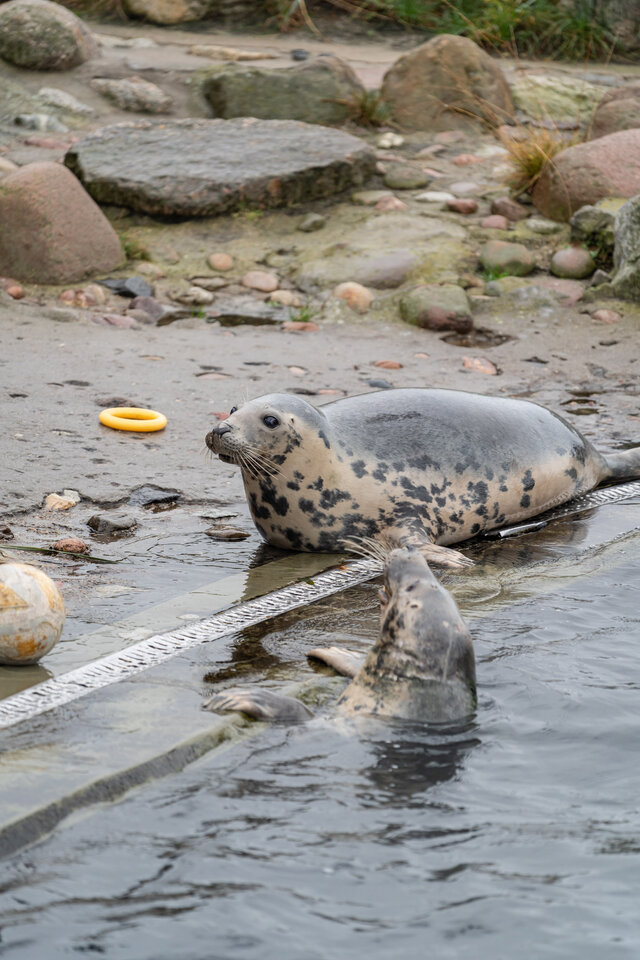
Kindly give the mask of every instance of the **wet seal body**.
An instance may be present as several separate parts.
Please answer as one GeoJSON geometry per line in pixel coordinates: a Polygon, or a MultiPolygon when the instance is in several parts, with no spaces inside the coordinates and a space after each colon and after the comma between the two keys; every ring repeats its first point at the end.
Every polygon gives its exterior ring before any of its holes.
{"type": "Polygon", "coordinates": [[[297,395],[273,394],[249,401],[210,431],[205,442],[223,461],[239,464],[254,524],[268,542],[283,549],[341,551],[358,539],[375,539],[395,546],[410,545],[420,548],[429,561],[456,567],[465,561],[461,554],[446,547],[487,531],[527,519],[586,492],[606,480],[640,477],[640,448],[604,457],[565,419],[530,401],[485,396],[452,390],[406,389],[383,391],[337,400],[316,409],[297,395]]]}
{"type": "MultiPolygon", "coordinates": [[[[381,595],[381,630],[377,642],[365,656],[335,647],[312,650],[308,656],[321,660],[352,679],[337,702],[337,713],[348,716],[366,715],[433,723],[453,722],[469,716],[476,706],[476,671],[472,641],[454,600],[434,576],[421,554],[417,550],[397,549],[389,553],[385,566],[385,585],[381,595]]],[[[313,714],[301,701],[259,688],[233,688],[214,695],[204,706],[216,712],[239,711],[255,718],[280,722],[303,722],[313,714]]]]}

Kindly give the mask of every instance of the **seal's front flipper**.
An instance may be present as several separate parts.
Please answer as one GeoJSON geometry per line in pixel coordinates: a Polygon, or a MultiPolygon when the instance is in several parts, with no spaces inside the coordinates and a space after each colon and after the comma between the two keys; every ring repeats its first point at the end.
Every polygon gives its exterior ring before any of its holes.
{"type": "Polygon", "coordinates": [[[447,547],[441,546],[431,543],[426,543],[416,547],[428,563],[450,569],[464,569],[474,565],[474,562],[458,551],[447,547]]]}
{"type": "Polygon", "coordinates": [[[254,719],[282,723],[299,723],[304,722],[313,716],[312,712],[299,700],[266,690],[247,687],[249,688],[231,688],[215,694],[203,704],[203,708],[215,712],[241,712],[254,719]]]}
{"type": "Polygon", "coordinates": [[[307,653],[308,657],[322,662],[331,667],[338,673],[347,677],[352,678],[356,676],[363,664],[365,659],[365,654],[344,648],[334,647],[327,648],[314,648],[307,653]]]}

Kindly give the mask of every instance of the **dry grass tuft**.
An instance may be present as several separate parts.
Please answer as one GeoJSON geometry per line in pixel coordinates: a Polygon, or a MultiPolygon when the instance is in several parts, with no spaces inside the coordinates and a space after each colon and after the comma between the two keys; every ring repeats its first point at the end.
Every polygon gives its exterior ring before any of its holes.
{"type": "Polygon", "coordinates": [[[508,153],[507,161],[512,169],[505,177],[505,182],[514,194],[531,192],[546,166],[558,152],[579,142],[582,138],[576,135],[569,139],[558,130],[535,126],[529,127],[520,127],[514,129],[513,135],[502,130],[499,131],[500,140],[508,153]]]}

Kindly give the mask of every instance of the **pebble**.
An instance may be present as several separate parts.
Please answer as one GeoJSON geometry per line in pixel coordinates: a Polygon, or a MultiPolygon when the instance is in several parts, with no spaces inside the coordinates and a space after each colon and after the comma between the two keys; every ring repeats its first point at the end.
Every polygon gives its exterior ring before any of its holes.
{"type": "Polygon", "coordinates": [[[213,526],[205,530],[206,535],[215,540],[222,541],[239,541],[247,539],[250,535],[248,532],[229,526],[213,526]]]}
{"type": "Polygon", "coordinates": [[[95,315],[91,318],[93,322],[99,325],[107,325],[122,328],[133,328],[136,324],[136,318],[132,316],[128,316],[120,314],[105,314],[103,315],[95,315]]]}
{"type": "Polygon", "coordinates": [[[315,213],[308,213],[298,225],[297,230],[304,232],[314,232],[323,228],[326,226],[327,220],[325,216],[315,213]]]}
{"type": "Polygon", "coordinates": [[[214,294],[210,291],[198,286],[193,285],[185,292],[175,293],[170,297],[175,301],[186,305],[203,306],[211,304],[214,299],[214,294]]]}
{"type": "Polygon", "coordinates": [[[491,213],[501,215],[514,222],[528,218],[530,211],[524,206],[508,196],[493,199],[491,206],[491,213]]]}
{"type": "Polygon", "coordinates": [[[81,496],[76,490],[64,489],[62,495],[55,493],[50,494],[45,498],[44,507],[47,510],[66,510],[70,509],[80,502],[81,496]]]}
{"type": "Polygon", "coordinates": [[[93,302],[99,304],[104,304],[107,300],[107,295],[102,287],[96,283],[92,283],[85,286],[82,291],[85,296],[92,298],[93,302]]]}
{"type": "Polygon", "coordinates": [[[405,322],[430,330],[451,330],[462,333],[469,332],[473,327],[470,302],[463,289],[453,284],[421,284],[405,293],[399,301],[400,315],[405,322]]]}
{"type": "Polygon", "coordinates": [[[471,215],[477,212],[478,208],[478,204],[477,201],[469,198],[458,198],[447,202],[447,207],[450,211],[465,215],[471,215]]]}
{"type": "Polygon", "coordinates": [[[604,283],[611,282],[611,275],[605,271],[601,269],[596,269],[591,279],[591,285],[595,286],[604,283]]]}
{"type": "Polygon", "coordinates": [[[351,281],[342,283],[336,286],[333,291],[333,296],[343,299],[351,309],[361,313],[367,312],[375,297],[374,293],[364,286],[356,282],[351,281]]]}
{"type": "Polygon", "coordinates": [[[131,302],[127,309],[128,314],[134,311],[142,311],[155,321],[161,319],[167,311],[167,308],[153,297],[136,297],[131,302]]]}
{"type": "Polygon", "coordinates": [[[383,212],[404,211],[408,209],[408,205],[395,196],[389,196],[381,199],[376,203],[374,209],[383,212]]]}
{"type": "Polygon", "coordinates": [[[465,196],[471,194],[477,194],[481,192],[481,188],[478,183],[471,181],[461,181],[450,184],[450,190],[456,197],[461,196],[465,196]]]}
{"type": "Polygon", "coordinates": [[[216,276],[214,277],[194,277],[190,279],[192,285],[208,291],[216,291],[225,287],[229,284],[230,280],[226,278],[216,276]]]}
{"type": "Polygon", "coordinates": [[[482,162],[481,158],[472,154],[467,153],[463,153],[454,157],[452,161],[455,165],[460,166],[465,166],[477,163],[482,162]]]}
{"type": "Polygon", "coordinates": [[[386,380],[380,379],[371,379],[366,381],[367,385],[375,389],[385,390],[388,389],[393,389],[393,384],[386,380]]]}
{"type": "Polygon", "coordinates": [[[373,362],[373,366],[384,369],[395,370],[403,368],[403,364],[397,361],[389,360],[381,360],[373,362]]]}
{"type": "Polygon", "coordinates": [[[436,143],[443,144],[450,144],[462,141],[466,139],[466,135],[461,130],[449,130],[437,133],[434,139],[435,139],[436,143]]]}
{"type": "Polygon", "coordinates": [[[366,190],[362,191],[357,191],[351,195],[351,201],[357,205],[374,206],[382,199],[393,197],[393,194],[386,190],[366,190]]]}
{"type": "Polygon", "coordinates": [[[542,217],[531,216],[527,220],[526,227],[533,232],[540,235],[551,235],[563,230],[564,224],[542,217]]]}
{"type": "Polygon", "coordinates": [[[130,515],[123,512],[110,512],[107,514],[99,514],[93,515],[87,520],[87,525],[98,534],[117,535],[131,531],[138,526],[138,521],[130,515]]]}
{"type": "Polygon", "coordinates": [[[445,204],[456,199],[452,193],[445,191],[427,191],[420,194],[414,198],[418,201],[428,203],[432,203],[445,204]]]}
{"type": "Polygon", "coordinates": [[[225,272],[232,269],[234,264],[233,258],[228,253],[222,252],[215,252],[209,256],[208,261],[211,267],[215,270],[225,272]]]}
{"type": "Polygon", "coordinates": [[[394,132],[386,132],[379,137],[376,142],[378,148],[383,149],[390,149],[402,147],[404,145],[405,141],[404,137],[394,132]]]}
{"type": "Polygon", "coordinates": [[[463,366],[465,369],[489,375],[497,375],[498,371],[497,367],[487,358],[463,357],[463,366]]]}
{"type": "Polygon", "coordinates": [[[16,283],[6,287],[5,292],[11,297],[16,300],[23,299],[25,295],[24,288],[23,290],[22,286],[16,283]]]}
{"type": "Polygon", "coordinates": [[[596,310],[591,313],[592,318],[602,323],[609,324],[617,323],[622,317],[622,315],[613,310],[602,308],[596,310]]]}
{"type": "Polygon", "coordinates": [[[300,307],[303,306],[303,302],[300,296],[291,290],[285,289],[278,289],[269,295],[269,302],[279,303],[284,306],[300,307]]]}
{"type": "Polygon", "coordinates": [[[498,229],[505,230],[509,229],[510,223],[508,219],[505,216],[497,214],[492,214],[483,218],[480,225],[484,228],[489,229],[498,229]]]}
{"type": "Polygon", "coordinates": [[[312,321],[286,321],[281,324],[281,329],[286,332],[305,333],[316,332],[320,329],[318,325],[312,321]]]}
{"type": "Polygon", "coordinates": [[[8,525],[2,524],[0,527],[0,541],[9,541],[14,539],[14,535],[12,530],[8,525]]]}
{"type": "Polygon", "coordinates": [[[57,541],[52,545],[52,549],[60,551],[80,554],[88,552],[88,548],[84,541],[79,538],[73,537],[67,537],[57,541]]]}
{"type": "Polygon", "coordinates": [[[431,178],[420,168],[406,164],[401,165],[394,165],[389,168],[384,175],[384,182],[386,186],[392,189],[400,189],[407,190],[416,189],[427,186],[430,182],[431,178]]]}
{"type": "Polygon", "coordinates": [[[577,246],[569,246],[555,252],[551,258],[550,267],[551,273],[558,277],[580,280],[592,275],[595,269],[595,263],[588,250],[577,246]]]}
{"type": "Polygon", "coordinates": [[[274,274],[263,271],[249,271],[242,277],[241,284],[245,287],[267,293],[271,293],[279,288],[279,282],[278,277],[274,274]]]}
{"type": "Polygon", "coordinates": [[[162,268],[157,264],[145,261],[137,263],[136,268],[139,273],[149,277],[152,279],[160,279],[165,277],[166,275],[162,268]]]}
{"type": "Polygon", "coordinates": [[[22,114],[15,116],[14,123],[19,126],[29,129],[44,132],[49,132],[68,133],[68,127],[56,118],[47,114],[41,113],[35,114],[22,114]]]}

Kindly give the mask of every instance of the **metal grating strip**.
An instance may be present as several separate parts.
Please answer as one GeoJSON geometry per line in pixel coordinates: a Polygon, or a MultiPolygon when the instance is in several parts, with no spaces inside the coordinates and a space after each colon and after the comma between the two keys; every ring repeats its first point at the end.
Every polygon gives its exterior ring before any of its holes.
{"type": "Polygon", "coordinates": [[[186,649],[214,640],[363,582],[376,576],[383,568],[379,561],[368,558],[351,563],[343,569],[336,569],[314,576],[312,583],[306,581],[283,588],[265,596],[242,603],[225,612],[171,632],[154,636],[115,653],[10,697],[0,702],[0,728],[6,728],[83,696],[88,693],[124,679],[149,668],[160,664],[186,649]]]}
{"type": "MultiPolygon", "coordinates": [[[[184,650],[222,637],[371,579],[381,572],[382,565],[378,560],[367,558],[350,563],[344,569],[334,569],[314,577],[313,582],[297,583],[244,603],[184,628],[151,637],[125,649],[0,701],[0,730],[72,701],[89,693],[162,663],[184,650]]],[[[589,508],[626,499],[640,494],[640,480],[596,490],[565,504],[541,516],[548,520],[581,512],[589,508]]]]}

